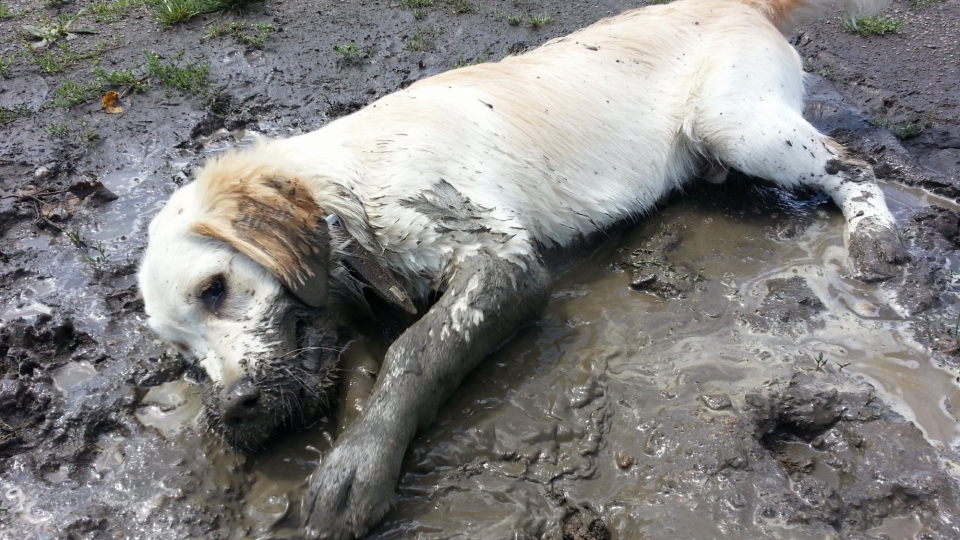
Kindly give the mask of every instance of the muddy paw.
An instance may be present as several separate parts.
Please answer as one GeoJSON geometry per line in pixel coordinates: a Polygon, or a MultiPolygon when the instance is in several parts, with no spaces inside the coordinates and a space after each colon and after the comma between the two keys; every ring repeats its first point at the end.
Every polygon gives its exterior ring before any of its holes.
{"type": "Polygon", "coordinates": [[[306,539],[347,540],[360,537],[386,513],[393,499],[399,472],[399,459],[384,451],[384,445],[360,445],[347,443],[338,445],[323,460],[322,464],[311,476],[307,495],[303,502],[303,528],[306,539]]]}
{"type": "Polygon", "coordinates": [[[854,276],[861,280],[868,283],[884,281],[901,273],[899,266],[908,261],[910,257],[894,227],[885,225],[881,226],[872,226],[864,224],[851,233],[848,245],[849,255],[854,276]]]}

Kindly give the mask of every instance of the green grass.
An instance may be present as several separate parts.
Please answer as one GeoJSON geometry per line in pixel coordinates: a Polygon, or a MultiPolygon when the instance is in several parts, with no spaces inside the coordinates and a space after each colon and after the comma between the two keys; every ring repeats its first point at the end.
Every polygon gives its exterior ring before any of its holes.
{"type": "Polygon", "coordinates": [[[467,0],[454,0],[450,6],[453,13],[457,14],[470,13],[475,13],[480,9],[467,0]]]}
{"type": "Polygon", "coordinates": [[[888,129],[898,140],[908,140],[919,136],[931,123],[929,118],[911,121],[910,120],[898,121],[893,121],[885,117],[876,117],[870,121],[875,126],[888,129]]]}
{"type": "Polygon", "coordinates": [[[255,47],[262,47],[268,40],[274,28],[272,24],[261,23],[233,22],[229,24],[213,24],[207,35],[211,37],[230,36],[234,38],[238,43],[255,47]]]}
{"type": "Polygon", "coordinates": [[[69,127],[67,123],[51,123],[43,130],[51,136],[57,138],[64,138],[68,137],[70,132],[69,127]]]}
{"type": "Polygon", "coordinates": [[[14,17],[8,6],[4,4],[0,4],[0,20],[8,19],[14,17]]]}
{"type": "Polygon", "coordinates": [[[373,50],[368,48],[364,49],[359,47],[355,42],[349,42],[347,43],[334,45],[332,49],[341,56],[340,61],[346,64],[360,64],[365,59],[372,57],[373,53],[373,50]]]}
{"type": "Polygon", "coordinates": [[[163,87],[172,88],[191,93],[203,94],[208,90],[209,63],[182,62],[183,51],[179,51],[175,61],[162,59],[157,53],[145,52],[146,60],[146,71],[148,77],[155,78],[163,87]]]}
{"type": "Polygon", "coordinates": [[[9,123],[19,118],[31,115],[33,111],[26,102],[10,107],[0,106],[0,125],[9,123]]]}
{"type": "Polygon", "coordinates": [[[419,20],[427,16],[430,10],[435,9],[448,9],[454,14],[475,13],[479,11],[479,7],[468,0],[401,0],[399,6],[413,11],[414,18],[419,20]]]}
{"type": "Polygon", "coordinates": [[[423,52],[432,50],[435,46],[433,39],[436,33],[436,31],[432,29],[423,29],[418,26],[415,33],[405,40],[405,49],[416,52],[423,52]]]}
{"type": "Polygon", "coordinates": [[[88,11],[93,17],[94,21],[101,23],[110,23],[117,22],[128,16],[133,8],[144,4],[144,0],[100,0],[89,6],[88,11]]]}
{"type": "Polygon", "coordinates": [[[94,147],[98,144],[100,140],[100,136],[98,132],[88,126],[89,125],[84,124],[81,132],[79,136],[80,140],[89,147],[94,147]]]}
{"type": "Polygon", "coordinates": [[[484,56],[480,56],[476,57],[471,60],[466,59],[464,55],[460,55],[459,59],[454,63],[453,68],[456,69],[463,67],[489,62],[491,54],[488,50],[484,56]]]}
{"type": "Polygon", "coordinates": [[[545,15],[530,16],[528,20],[529,26],[534,29],[537,29],[548,24],[554,20],[554,15],[545,15]]]}
{"type": "Polygon", "coordinates": [[[166,28],[177,24],[186,22],[199,15],[237,8],[241,8],[261,0],[149,0],[152,5],[156,19],[166,28]]]}
{"type": "Polygon", "coordinates": [[[8,78],[10,74],[10,69],[16,59],[16,55],[12,55],[7,57],[0,56],[0,77],[4,78],[8,78]]]}
{"type": "Polygon", "coordinates": [[[99,85],[93,84],[86,85],[77,83],[71,79],[67,79],[53,93],[53,102],[55,106],[69,108],[78,105],[87,101],[94,97],[99,89],[99,85]]]}
{"type": "Polygon", "coordinates": [[[885,15],[880,15],[858,19],[845,15],[843,18],[843,24],[849,31],[857,33],[863,36],[881,35],[890,33],[893,34],[899,34],[905,22],[885,15]]]}
{"type": "Polygon", "coordinates": [[[32,56],[28,56],[28,60],[35,65],[38,66],[43,73],[52,74],[65,72],[66,66],[58,57],[48,50],[41,51],[43,52],[35,51],[32,56]]]}
{"type": "Polygon", "coordinates": [[[940,3],[945,0],[911,0],[910,3],[912,9],[923,9],[940,3]]]}
{"type": "Polygon", "coordinates": [[[94,74],[103,85],[116,86],[125,86],[134,84],[141,79],[132,69],[128,69],[112,70],[108,71],[101,67],[97,66],[92,70],[94,74]]]}

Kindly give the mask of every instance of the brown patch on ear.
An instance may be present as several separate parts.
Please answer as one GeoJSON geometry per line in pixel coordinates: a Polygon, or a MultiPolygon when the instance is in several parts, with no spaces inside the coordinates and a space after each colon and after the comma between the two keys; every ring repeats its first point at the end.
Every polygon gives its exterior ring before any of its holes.
{"type": "Polygon", "coordinates": [[[203,217],[191,228],[192,232],[224,241],[268,269],[289,289],[306,304],[316,307],[326,304],[330,258],[329,251],[330,240],[322,210],[305,187],[296,179],[262,175],[251,178],[219,181],[208,186],[205,196],[203,217]]]}

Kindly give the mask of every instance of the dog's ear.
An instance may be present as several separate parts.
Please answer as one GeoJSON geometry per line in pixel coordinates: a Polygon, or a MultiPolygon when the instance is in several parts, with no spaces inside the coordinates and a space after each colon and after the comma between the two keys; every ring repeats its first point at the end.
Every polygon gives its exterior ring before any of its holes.
{"type": "Polygon", "coordinates": [[[300,300],[311,307],[320,307],[327,303],[330,259],[330,240],[327,223],[323,218],[324,213],[307,189],[296,180],[279,177],[260,176],[252,178],[223,181],[207,186],[202,216],[192,228],[192,232],[224,241],[269,270],[300,300]]]}

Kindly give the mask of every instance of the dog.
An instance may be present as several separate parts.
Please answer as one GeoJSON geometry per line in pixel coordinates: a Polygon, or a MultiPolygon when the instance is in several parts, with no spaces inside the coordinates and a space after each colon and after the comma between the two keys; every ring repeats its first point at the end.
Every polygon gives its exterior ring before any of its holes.
{"type": "MultiPolygon", "coordinates": [[[[907,257],[872,170],[802,118],[803,72],[800,58],[782,33],[824,12],[826,0],[683,0],[622,13],[519,56],[445,72],[418,82],[311,133],[227,153],[206,163],[194,182],[178,190],[152,222],[138,279],[152,330],[188,357],[204,378],[204,399],[210,426],[236,447],[256,447],[280,427],[302,424],[331,404],[340,336],[354,312],[402,322],[364,411],[345,431],[311,477],[301,512],[306,537],[336,539],[362,536],[390,506],[406,447],[465,376],[486,354],[540,314],[548,300],[551,279],[541,256],[651,211],[665,195],[697,177],[721,183],[730,167],[784,187],[826,191],[846,218],[846,240],[852,274],[869,282],[892,277],[907,257]]],[[[849,13],[872,14],[885,8],[884,0],[847,0],[849,13]]]]}

